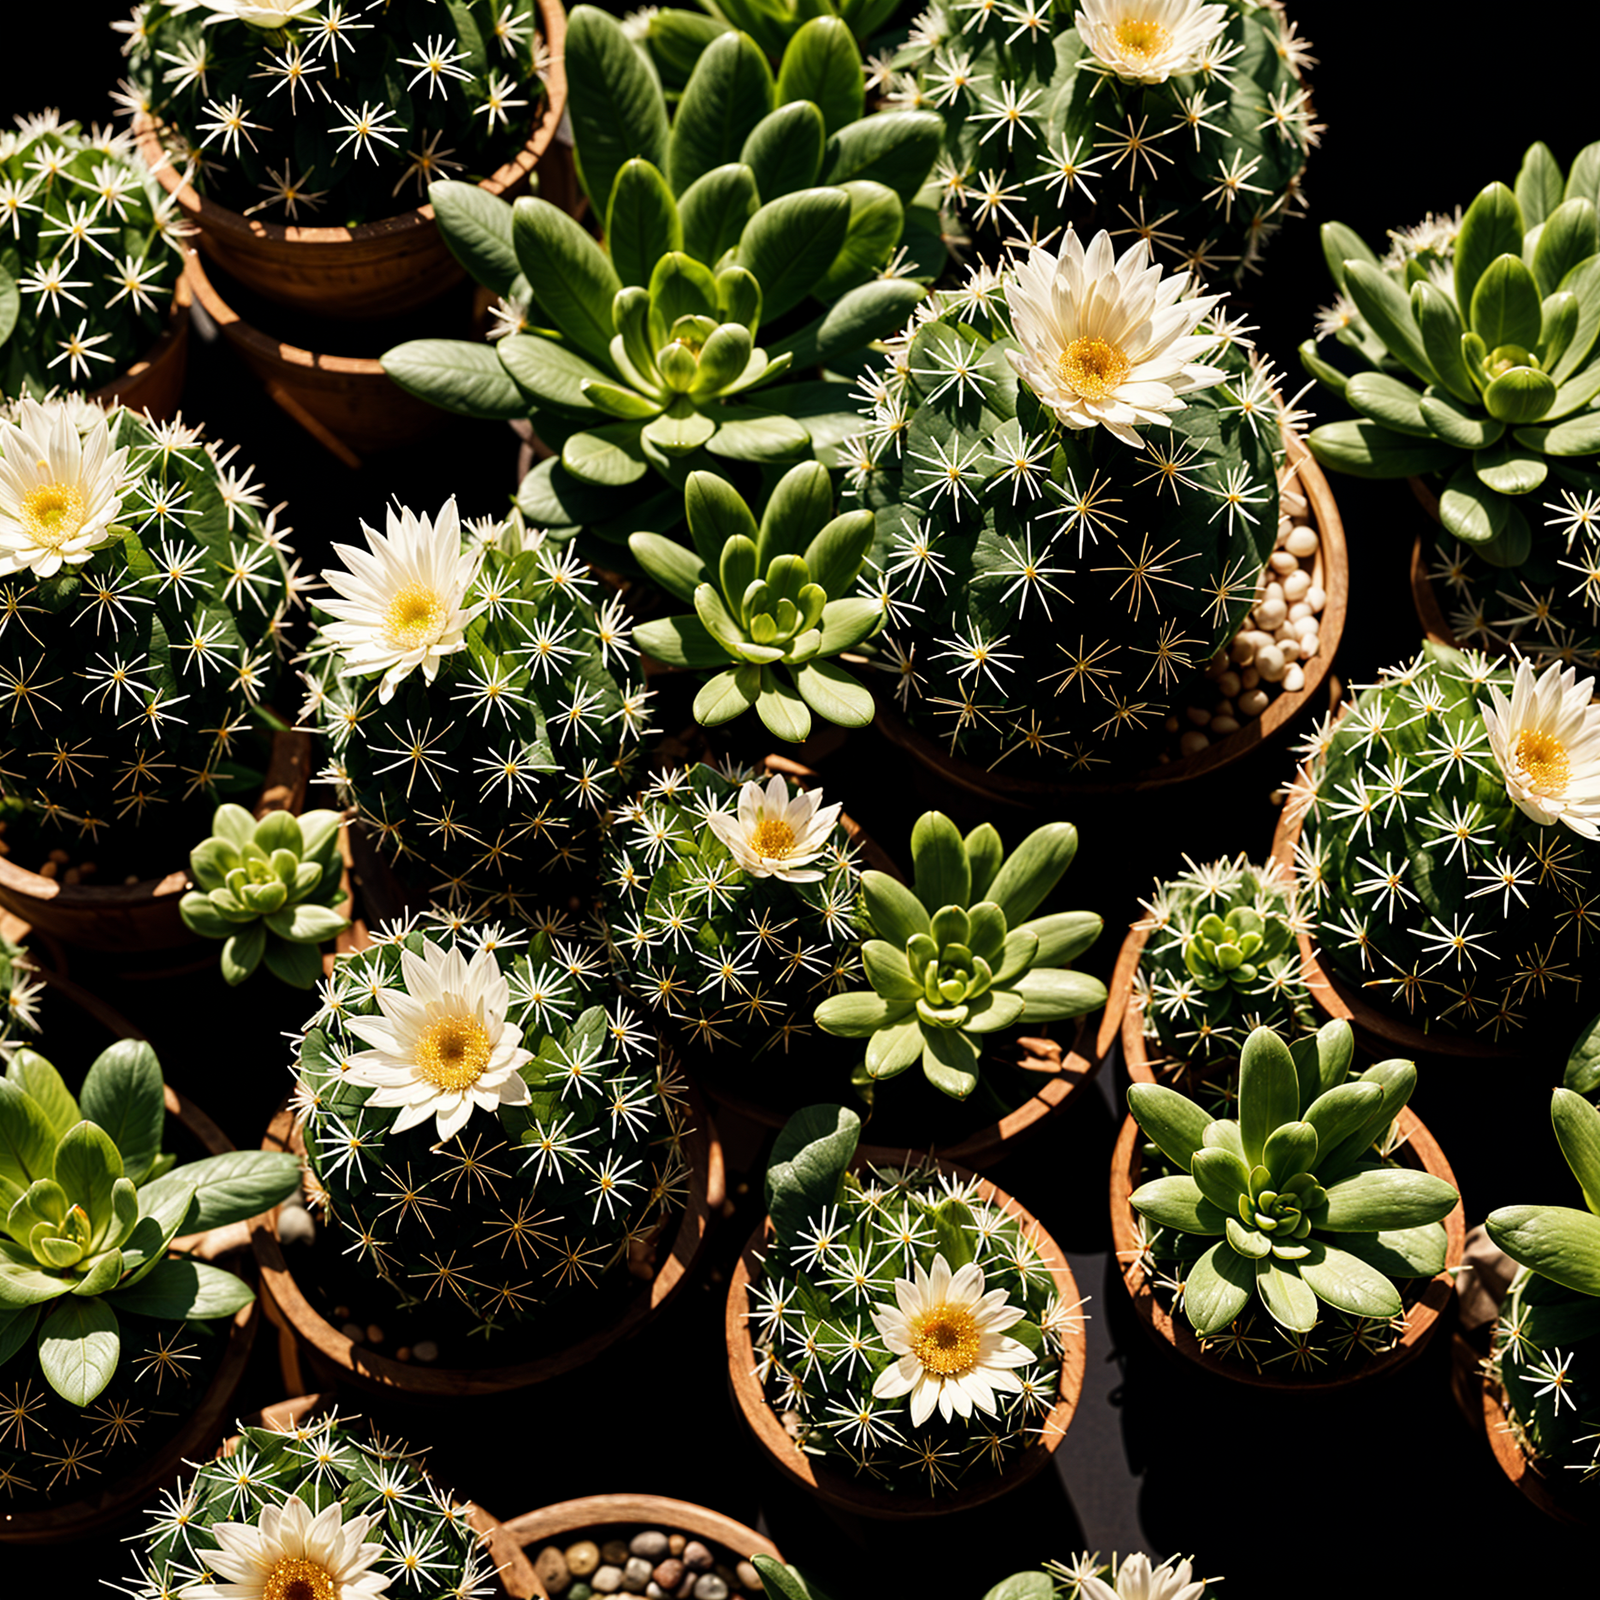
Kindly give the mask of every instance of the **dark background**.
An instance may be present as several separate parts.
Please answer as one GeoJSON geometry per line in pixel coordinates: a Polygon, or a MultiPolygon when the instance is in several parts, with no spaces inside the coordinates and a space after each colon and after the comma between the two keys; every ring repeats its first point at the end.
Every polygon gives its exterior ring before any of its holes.
{"type": "MultiPolygon", "coordinates": [[[[991,1174],[1039,1216],[1067,1251],[1090,1309],[1090,1371],[1080,1411],[1048,1474],[985,1511],[923,1525],[845,1526],[791,1489],[750,1443],[727,1398],[721,1322],[725,1275],[759,1213],[755,1195],[741,1191],[697,1278],[659,1324],[561,1384],[477,1409],[385,1414],[387,1425],[436,1446],[435,1468],[502,1517],[583,1493],[640,1489],[692,1499],[760,1525],[840,1599],[906,1589],[975,1599],[1009,1571],[1083,1548],[1195,1552],[1201,1572],[1228,1576],[1233,1599],[1516,1587],[1538,1594],[1580,1571],[1577,1537],[1541,1518],[1508,1485],[1451,1406],[1445,1337],[1400,1377],[1334,1403],[1261,1403],[1171,1367],[1146,1343],[1107,1264],[1106,1171],[1123,1081],[1116,1062],[1041,1141],[991,1174]]],[[[1305,181],[1312,217],[1285,228],[1243,294],[1264,346],[1290,373],[1317,306],[1333,298],[1314,229],[1337,217],[1381,248],[1384,230],[1467,201],[1490,179],[1512,180],[1526,142],[1542,136],[1564,167],[1600,129],[1593,112],[1594,7],[1567,1],[1493,14],[1428,3],[1317,3],[1290,7],[1320,58],[1311,80],[1325,135],[1305,181]]],[[[309,569],[393,497],[430,513],[453,492],[465,516],[501,510],[514,483],[515,440],[492,425],[447,425],[431,446],[347,469],[271,407],[225,350],[196,342],[184,412],[254,461],[271,500],[285,500],[309,569]]],[[[238,1144],[253,1144],[288,1086],[286,1041],[305,1013],[300,998],[256,983],[234,996],[215,977],[127,982],[84,959],[72,975],[116,1004],[155,1041],[169,1078],[213,1113],[238,1144]]],[[[1171,795],[1079,810],[1083,849],[1066,882],[1067,902],[1101,911],[1108,932],[1085,964],[1107,976],[1122,933],[1154,877],[1227,850],[1265,854],[1275,818],[1270,793],[1291,774],[1282,749],[1171,795]]],[[[1569,1041],[1535,1033],[1518,1059],[1489,1066],[1425,1059],[1415,1106],[1454,1162],[1471,1223],[1502,1202],[1575,1199],[1549,1130],[1546,1107],[1569,1041]]],[[[1337,674],[1357,683],[1413,651],[1419,638],[1404,575],[1420,514],[1403,486],[1334,481],[1351,553],[1352,599],[1337,674]]],[[[54,104],[66,115],[104,121],[121,60],[107,23],[126,7],[78,1],[16,16],[0,57],[0,117],[54,104]]],[[[930,801],[869,735],[824,765],[828,788],[893,851],[903,850],[911,818],[930,801]]],[[[60,1553],[11,1551],[0,1557],[0,1591],[32,1594],[31,1578],[75,1598],[132,1572],[127,1553],[111,1535],[60,1553]]],[[[241,1412],[283,1396],[271,1339],[263,1334],[238,1403],[241,1412]]],[[[756,1135],[727,1126],[733,1188],[760,1169],[756,1135]]],[[[73,1048],[97,1048],[91,1026],[66,1017],[45,1045],[65,1065],[73,1048]]],[[[993,818],[1011,846],[1028,830],[1021,814],[993,818]]]]}

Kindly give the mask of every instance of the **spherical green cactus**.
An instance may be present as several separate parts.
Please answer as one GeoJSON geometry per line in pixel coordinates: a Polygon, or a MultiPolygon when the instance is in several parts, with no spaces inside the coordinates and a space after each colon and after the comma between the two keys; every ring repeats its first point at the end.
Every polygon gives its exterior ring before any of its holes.
{"type": "Polygon", "coordinates": [[[940,113],[947,129],[937,172],[951,238],[966,223],[979,245],[990,228],[1003,240],[1044,241],[1097,206],[1122,237],[1147,239],[1159,256],[1221,281],[1258,270],[1263,243],[1302,207],[1301,182],[1308,153],[1320,136],[1305,80],[1310,50],[1279,4],[1251,0],[1147,6],[1116,0],[1056,0],[1014,7],[960,0],[931,6],[914,21],[905,44],[880,72],[889,108],[940,113]]]}
{"type": "Polygon", "coordinates": [[[319,728],[332,754],[323,774],[418,890],[453,903],[486,899],[518,907],[538,875],[583,861],[604,810],[621,793],[646,717],[649,692],[622,677],[634,649],[620,601],[590,599],[597,582],[575,555],[525,528],[519,517],[462,531],[453,499],[433,519],[390,510],[387,535],[366,529],[368,550],[335,546],[345,565],[324,575],[342,598],[324,603],[306,669],[308,697],[302,716],[319,728]]]}
{"type": "Polygon", "coordinates": [[[182,423],[156,424],[118,407],[108,414],[74,396],[44,402],[21,399],[0,423],[0,682],[9,731],[0,760],[0,785],[50,827],[87,840],[168,818],[192,840],[222,798],[252,796],[260,788],[284,626],[298,586],[283,536],[246,471],[182,423]]]}
{"type": "Polygon", "coordinates": [[[474,1333],[547,1346],[572,1341],[588,1295],[614,1296],[617,1274],[645,1272],[661,1228],[687,1190],[685,1101],[674,1064],[642,1017],[601,982],[603,955],[538,934],[525,952],[499,929],[476,925],[449,935],[403,930],[360,953],[339,957],[301,1043],[296,1104],[303,1128],[314,1198],[329,1227],[329,1262],[402,1313],[419,1307],[434,1340],[474,1333]]]}

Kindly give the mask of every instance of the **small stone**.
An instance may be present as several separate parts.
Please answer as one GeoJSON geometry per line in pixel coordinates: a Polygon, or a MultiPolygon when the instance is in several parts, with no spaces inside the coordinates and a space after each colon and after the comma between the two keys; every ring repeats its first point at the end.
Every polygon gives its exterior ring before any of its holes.
{"type": "Polygon", "coordinates": [[[1250,663],[1254,657],[1255,646],[1242,633],[1232,641],[1229,652],[1231,661],[1240,666],[1250,663]]]}
{"type": "Polygon", "coordinates": [[[596,1571],[600,1564],[600,1552],[598,1546],[592,1541],[585,1540],[575,1543],[564,1552],[566,1561],[572,1575],[577,1578],[587,1578],[596,1571]]]}
{"type": "Polygon", "coordinates": [[[644,1592],[647,1600],[667,1600],[668,1591],[652,1580],[646,1587],[644,1592]]]}
{"type": "Polygon", "coordinates": [[[1206,677],[1212,679],[1218,678],[1227,670],[1228,662],[1226,655],[1219,653],[1208,661],[1203,671],[1206,677]]]}
{"type": "Polygon", "coordinates": [[[1291,636],[1283,639],[1279,642],[1279,648],[1286,663],[1291,663],[1299,659],[1301,652],[1298,637],[1291,636]]]}
{"type": "Polygon", "coordinates": [[[412,1352],[409,1346],[401,1346],[395,1353],[396,1359],[402,1362],[409,1362],[412,1358],[412,1352]]]}
{"type": "Polygon", "coordinates": [[[277,1218],[277,1230],[280,1243],[286,1246],[297,1246],[309,1244],[314,1240],[316,1229],[314,1221],[305,1206],[295,1197],[280,1206],[277,1218]]]}
{"type": "Polygon", "coordinates": [[[681,1556],[687,1544],[687,1536],[676,1532],[669,1535],[668,1544],[669,1553],[674,1556],[681,1556]]]}
{"type": "Polygon", "coordinates": [[[1283,650],[1274,642],[1266,646],[1257,652],[1255,663],[1262,679],[1269,682],[1276,682],[1282,679],[1287,665],[1283,650]]]}
{"type": "Polygon", "coordinates": [[[1229,716],[1233,715],[1234,709],[1232,702],[1228,698],[1218,702],[1213,709],[1213,717],[1218,715],[1229,716]]]}
{"type": "Polygon", "coordinates": [[[1310,575],[1303,571],[1298,571],[1287,576],[1284,582],[1284,596],[1291,604],[1302,600],[1311,587],[1310,575]]]}
{"type": "Polygon", "coordinates": [[[624,1590],[635,1594],[642,1593],[652,1577],[651,1563],[644,1557],[635,1555],[629,1557],[622,1571],[622,1586],[624,1590]]]}
{"type": "Polygon", "coordinates": [[[1225,736],[1239,731],[1241,724],[1233,716],[1215,716],[1210,725],[1210,732],[1217,735],[1225,736]]]}
{"type": "Polygon", "coordinates": [[[1256,610],[1256,621],[1261,628],[1271,630],[1279,626],[1287,618],[1287,606],[1283,598],[1267,598],[1256,610]]]}
{"type": "Polygon", "coordinates": [[[353,1322],[345,1322],[341,1327],[340,1332],[353,1343],[358,1344],[362,1343],[364,1336],[364,1331],[361,1326],[353,1322]]]}
{"type": "Polygon", "coordinates": [[[628,1542],[619,1539],[608,1541],[601,1545],[601,1558],[603,1563],[622,1567],[626,1562],[630,1554],[628,1542]]]}
{"type": "Polygon", "coordinates": [[[1240,674],[1241,685],[1245,689],[1255,688],[1260,682],[1260,676],[1255,667],[1247,669],[1240,674]]]}
{"type": "Polygon", "coordinates": [[[686,1570],[681,1560],[674,1556],[669,1556],[658,1564],[653,1573],[654,1580],[663,1590],[674,1591],[682,1582],[686,1570]]]}
{"type": "Polygon", "coordinates": [[[1248,629],[1247,636],[1257,650],[1273,642],[1271,633],[1259,626],[1248,629]]]}
{"type": "Polygon", "coordinates": [[[1317,534],[1311,528],[1302,525],[1294,527],[1284,542],[1284,548],[1298,558],[1302,558],[1315,555],[1319,542],[1317,534]]]}
{"type": "Polygon", "coordinates": [[[1206,734],[1197,730],[1192,730],[1183,734],[1179,744],[1180,752],[1186,756],[1195,755],[1208,748],[1210,742],[1206,734]]]}
{"type": "Polygon", "coordinates": [[[1305,686],[1305,679],[1303,669],[1297,664],[1293,664],[1286,669],[1283,679],[1283,687],[1285,692],[1292,693],[1302,690],[1305,686]]]}
{"type": "Polygon", "coordinates": [[[563,1594],[572,1582],[572,1576],[565,1557],[557,1547],[549,1546],[541,1550],[534,1564],[535,1573],[549,1595],[556,1596],[563,1594]]]}
{"type": "Polygon", "coordinates": [[[699,1573],[709,1572],[714,1563],[714,1558],[710,1549],[698,1540],[691,1540],[685,1545],[682,1555],[683,1564],[691,1571],[699,1573]]]}
{"type": "Polygon", "coordinates": [[[368,1326],[366,1330],[366,1339],[369,1345],[375,1346],[380,1345],[384,1342],[385,1336],[383,1329],[378,1325],[374,1324],[368,1326]]]}
{"type": "Polygon", "coordinates": [[[1226,697],[1231,698],[1237,695],[1240,690],[1240,678],[1236,672],[1228,671],[1221,675],[1217,680],[1217,685],[1220,693],[1226,697]]]}
{"type": "Polygon", "coordinates": [[[1296,490],[1287,488],[1280,492],[1280,512],[1297,521],[1305,517],[1308,507],[1304,496],[1296,490]]]}
{"type": "Polygon", "coordinates": [[[413,1354],[416,1360],[423,1363],[432,1363],[438,1360],[439,1348],[433,1340],[418,1340],[413,1347],[413,1354]]]}
{"type": "Polygon", "coordinates": [[[694,1600],[728,1600],[729,1588],[726,1582],[714,1573],[706,1573],[698,1578],[693,1589],[694,1600]]]}
{"type": "Polygon", "coordinates": [[[1284,597],[1281,583],[1275,580],[1268,583],[1262,601],[1280,600],[1284,597]]]}
{"type": "Polygon", "coordinates": [[[690,1600],[697,1578],[697,1574],[687,1571],[679,1587],[675,1592],[674,1600],[690,1600]]]}
{"type": "Polygon", "coordinates": [[[1308,615],[1294,620],[1294,629],[1296,636],[1303,639],[1310,635],[1315,635],[1319,630],[1319,619],[1313,616],[1308,615]]]}
{"type": "Polygon", "coordinates": [[[1316,655],[1320,648],[1320,639],[1318,634],[1314,631],[1302,635],[1300,643],[1300,656],[1302,661],[1310,659],[1316,655]]]}
{"type": "Polygon", "coordinates": [[[1259,717],[1269,704],[1269,695],[1259,687],[1240,694],[1237,702],[1238,710],[1248,717],[1259,717]]]}
{"type": "Polygon", "coordinates": [[[760,1593],[764,1587],[760,1573],[749,1560],[739,1562],[735,1570],[737,1580],[741,1587],[749,1591],[760,1593]]]}
{"type": "Polygon", "coordinates": [[[1302,600],[1291,605],[1289,611],[1289,620],[1293,622],[1303,620],[1311,615],[1311,608],[1302,600]]]}
{"type": "Polygon", "coordinates": [[[594,1591],[589,1583],[585,1581],[580,1581],[574,1583],[567,1593],[566,1600],[592,1600],[594,1591]]]}
{"type": "Polygon", "coordinates": [[[1176,715],[1168,714],[1164,719],[1163,725],[1167,734],[1176,733],[1179,729],[1180,725],[1176,715]]]}
{"type": "Polygon", "coordinates": [[[1313,612],[1319,613],[1326,608],[1327,600],[1325,590],[1319,585],[1313,584],[1304,597],[1306,602],[1311,608],[1313,612]]]}
{"type": "Polygon", "coordinates": [[[1286,550],[1275,550],[1269,558],[1269,565],[1274,572],[1284,575],[1295,572],[1298,568],[1299,564],[1296,556],[1286,550]]]}
{"type": "Polygon", "coordinates": [[[718,1563],[712,1569],[714,1574],[718,1577],[731,1589],[737,1585],[737,1580],[734,1571],[724,1563],[718,1563]]]}
{"type": "Polygon", "coordinates": [[[602,1594],[613,1594],[622,1588],[623,1571],[615,1565],[606,1564],[599,1567],[594,1573],[591,1581],[594,1592],[602,1594]]]}
{"type": "Polygon", "coordinates": [[[661,1561],[668,1553],[669,1544],[667,1535],[659,1530],[644,1530],[637,1534],[629,1541],[628,1550],[634,1556],[641,1557],[653,1563],[661,1561]]]}
{"type": "Polygon", "coordinates": [[[1191,723],[1203,728],[1210,720],[1210,712],[1203,708],[1195,706],[1191,706],[1186,709],[1186,715],[1191,723]]]}

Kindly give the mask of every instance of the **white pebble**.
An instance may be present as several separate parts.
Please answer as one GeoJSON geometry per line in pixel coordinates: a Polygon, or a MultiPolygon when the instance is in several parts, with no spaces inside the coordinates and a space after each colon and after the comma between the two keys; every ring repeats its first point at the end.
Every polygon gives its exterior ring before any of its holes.
{"type": "Polygon", "coordinates": [[[1180,743],[1180,749],[1183,755],[1194,755],[1208,748],[1210,742],[1206,734],[1197,730],[1192,730],[1183,734],[1180,743]]]}
{"type": "Polygon", "coordinates": [[[1286,692],[1293,693],[1302,690],[1305,685],[1304,672],[1298,664],[1288,666],[1283,677],[1283,687],[1286,692]]]}
{"type": "Polygon", "coordinates": [[[1276,573],[1283,574],[1293,573],[1297,569],[1299,564],[1297,558],[1286,550],[1276,550],[1269,558],[1269,564],[1276,573]]]}
{"type": "Polygon", "coordinates": [[[1256,619],[1262,628],[1270,630],[1279,626],[1287,617],[1287,606],[1282,598],[1268,598],[1257,608],[1256,619]]]}
{"type": "Polygon", "coordinates": [[[1318,536],[1309,526],[1295,526],[1284,542],[1284,547],[1297,557],[1302,558],[1314,555],[1318,548],[1318,536]]]}
{"type": "Polygon", "coordinates": [[[1303,495],[1291,488],[1283,490],[1280,496],[1280,512],[1296,520],[1303,518],[1307,511],[1307,503],[1303,495]]]}
{"type": "Polygon", "coordinates": [[[1290,606],[1288,615],[1291,622],[1298,621],[1311,616],[1311,608],[1304,600],[1300,600],[1290,606]]]}
{"type": "Polygon", "coordinates": [[[1304,597],[1307,604],[1316,612],[1321,612],[1327,604],[1327,598],[1324,589],[1319,585],[1313,585],[1304,597]]]}
{"type": "Polygon", "coordinates": [[[1265,690],[1257,688],[1241,693],[1237,702],[1239,712],[1249,717],[1258,717],[1269,703],[1269,697],[1265,690]]]}
{"type": "Polygon", "coordinates": [[[1301,654],[1301,648],[1298,638],[1291,636],[1279,641],[1278,648],[1286,662],[1293,662],[1298,660],[1301,654]]]}
{"type": "Polygon", "coordinates": [[[1283,599],[1283,591],[1281,583],[1275,580],[1268,583],[1264,597],[1267,601],[1283,599]]]}
{"type": "Polygon", "coordinates": [[[1261,678],[1269,682],[1278,682],[1284,675],[1287,664],[1283,651],[1277,644],[1273,643],[1263,647],[1256,653],[1255,664],[1261,678]]]}
{"type": "Polygon", "coordinates": [[[1287,515],[1280,515],[1275,543],[1280,547],[1285,546],[1296,525],[1287,515]]]}
{"type": "Polygon", "coordinates": [[[1186,714],[1190,722],[1199,727],[1203,727],[1210,721],[1210,712],[1198,706],[1191,706],[1186,709],[1186,714]]]}
{"type": "Polygon", "coordinates": [[[1309,635],[1316,635],[1319,631],[1319,623],[1317,617],[1306,615],[1292,621],[1291,625],[1299,638],[1303,639],[1309,635]]]}
{"type": "Polygon", "coordinates": [[[1231,716],[1235,713],[1231,699],[1223,699],[1213,709],[1213,720],[1219,716],[1231,716]]]}
{"type": "Polygon", "coordinates": [[[1235,638],[1230,647],[1230,658],[1234,663],[1242,666],[1252,661],[1254,657],[1255,647],[1254,643],[1243,634],[1235,638]]]}
{"type": "Polygon", "coordinates": [[[1292,603],[1301,601],[1312,585],[1310,575],[1301,569],[1285,577],[1283,588],[1285,599],[1292,603]]]}
{"type": "Polygon", "coordinates": [[[1320,641],[1318,633],[1314,631],[1302,635],[1300,641],[1300,656],[1302,660],[1308,660],[1316,656],[1320,648],[1320,641]]]}
{"type": "Polygon", "coordinates": [[[1230,670],[1223,673],[1216,681],[1220,693],[1229,698],[1238,695],[1241,686],[1239,674],[1230,670]]]}
{"type": "Polygon", "coordinates": [[[1227,669],[1228,661],[1226,655],[1218,655],[1210,660],[1204,669],[1204,675],[1208,678],[1217,680],[1227,669]]]}
{"type": "Polygon", "coordinates": [[[1260,682],[1260,675],[1254,667],[1250,667],[1240,673],[1240,681],[1243,688],[1248,689],[1256,687],[1260,682]]]}
{"type": "Polygon", "coordinates": [[[1241,725],[1233,716],[1217,716],[1212,719],[1210,727],[1212,733],[1219,735],[1226,735],[1238,732],[1241,725]]]}

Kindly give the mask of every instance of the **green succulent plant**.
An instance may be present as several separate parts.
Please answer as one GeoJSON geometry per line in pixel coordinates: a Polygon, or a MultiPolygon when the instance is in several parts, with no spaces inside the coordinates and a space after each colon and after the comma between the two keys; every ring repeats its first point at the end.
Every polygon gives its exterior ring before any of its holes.
{"type": "MultiPolygon", "coordinates": [[[[844,25],[858,55],[899,10],[900,0],[726,0],[696,0],[699,11],[674,7],[653,8],[643,37],[651,58],[667,90],[682,89],[705,47],[721,35],[736,29],[750,36],[771,61],[780,62],[797,32],[815,18],[837,19],[844,25]]],[[[834,48],[844,51],[843,36],[833,35],[841,40],[834,48]]]]}
{"type": "Polygon", "coordinates": [[[868,1083],[900,1074],[920,1059],[925,1077],[946,1095],[965,1100],[978,1084],[982,1036],[1026,1022],[1027,1026],[1084,1015],[1105,1003],[1106,989],[1099,980],[1065,966],[1098,938],[1103,920],[1088,911],[1031,916],[1059,882],[1077,851],[1077,830],[1066,822],[1036,828],[1007,859],[998,831],[984,822],[964,838],[947,816],[934,810],[920,817],[912,832],[914,879],[910,887],[880,871],[864,871],[860,884],[871,937],[860,948],[870,989],[831,996],[816,1007],[816,1021],[826,1032],[868,1040],[859,1079],[868,1083]]]}
{"type": "Polygon", "coordinates": [[[298,1163],[291,1155],[237,1151],[177,1166],[161,1149],[165,1109],[162,1075],[154,1051],[143,1041],[121,1041],[97,1056],[75,1098],[53,1065],[30,1049],[16,1051],[0,1084],[0,1202],[7,1208],[0,1246],[0,1368],[35,1348],[39,1370],[50,1389],[74,1406],[88,1406],[116,1373],[120,1349],[119,1314],[175,1320],[205,1320],[230,1316],[254,1298],[249,1286],[224,1269],[167,1254],[172,1239],[257,1215],[286,1199],[298,1186],[298,1163]]]}
{"type": "Polygon", "coordinates": [[[1202,1337],[1221,1333],[1257,1298],[1278,1325],[1300,1334],[1317,1327],[1323,1303],[1356,1318],[1388,1319],[1401,1313],[1403,1302],[1393,1280],[1433,1276],[1445,1265],[1446,1234],[1441,1221],[1459,1202],[1455,1188],[1430,1174],[1373,1160],[1373,1146],[1410,1099],[1418,1077],[1413,1063],[1391,1059],[1346,1082],[1353,1051],[1352,1030],[1342,1021],[1327,1024],[1316,1036],[1288,1045],[1267,1027],[1254,1030],[1241,1050],[1237,1118],[1217,1119],[1175,1089],[1153,1084],[1131,1084],[1127,1102],[1139,1126],[1178,1173],[1144,1182],[1130,1197],[1135,1212],[1163,1228],[1216,1241],[1188,1266],[1182,1306],[1190,1323],[1202,1337]]]}
{"type": "Polygon", "coordinates": [[[1443,478],[1438,513],[1444,530],[1495,566],[1520,566],[1535,543],[1524,499],[1554,476],[1588,490],[1600,483],[1581,462],[1600,450],[1600,218],[1600,142],[1585,148],[1565,176],[1545,144],[1530,146],[1513,188],[1496,181],[1480,191],[1458,224],[1436,218],[1396,235],[1396,245],[1381,261],[1350,228],[1335,222],[1322,227],[1323,252],[1342,298],[1322,322],[1364,365],[1351,377],[1318,355],[1315,340],[1300,347],[1305,368],[1361,415],[1314,429],[1307,442],[1321,464],[1370,479],[1436,473],[1443,478]]]}
{"type": "Polygon", "coordinates": [[[724,667],[695,696],[694,717],[705,726],[721,725],[753,706],[765,727],[779,738],[799,743],[811,733],[812,713],[843,727],[864,727],[874,716],[872,693],[828,658],[855,647],[883,627],[883,612],[875,600],[846,594],[860,575],[873,540],[873,513],[857,509],[834,517],[829,473],[819,462],[802,462],[789,469],[777,484],[759,523],[734,487],[711,472],[692,472],[685,489],[685,514],[694,550],[646,530],[631,535],[629,546],[644,572],[675,597],[693,604],[695,614],[648,622],[634,629],[635,644],[662,662],[690,668],[724,667]]]}
{"type": "Polygon", "coordinates": [[[819,16],[796,32],[775,79],[760,48],[744,33],[721,34],[701,55],[672,114],[654,70],[612,17],[586,5],[572,12],[565,53],[576,163],[595,215],[604,219],[604,244],[547,201],[523,198],[513,207],[462,184],[437,183],[429,190],[446,242],[478,280],[502,297],[505,335],[496,346],[417,340],[387,352],[384,368],[401,387],[445,408],[481,417],[530,417],[553,454],[524,479],[517,501],[530,520],[560,537],[585,525],[620,544],[639,525],[675,525],[688,472],[720,462],[777,463],[829,452],[856,428],[843,376],[778,385],[789,369],[848,368],[849,358],[902,324],[924,289],[895,266],[907,210],[935,159],[938,119],[865,119],[861,67],[843,22],[819,16]]]}
{"type": "Polygon", "coordinates": [[[240,805],[224,804],[215,812],[211,835],[190,853],[190,871],[198,888],[183,895],[178,908],[186,926],[202,937],[225,940],[220,958],[223,976],[230,987],[243,983],[263,960],[276,977],[299,988],[312,988],[323,973],[317,946],[350,926],[336,908],[343,901],[338,840],[341,813],[328,809],[298,815],[274,810],[258,821],[240,805]]]}

